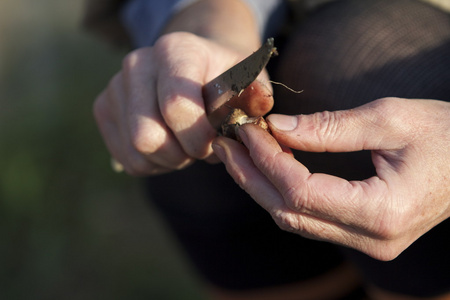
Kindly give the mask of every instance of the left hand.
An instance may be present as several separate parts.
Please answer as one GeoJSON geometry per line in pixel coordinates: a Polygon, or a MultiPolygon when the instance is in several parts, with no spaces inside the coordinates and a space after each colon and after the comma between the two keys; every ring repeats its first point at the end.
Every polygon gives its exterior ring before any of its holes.
{"type": "Polygon", "coordinates": [[[221,137],[217,138],[213,145],[215,152],[226,165],[228,171],[238,184],[250,194],[253,199],[269,212],[281,228],[310,238],[328,241],[354,248],[380,260],[392,260],[423,234],[450,216],[450,103],[431,100],[412,100],[392,98],[385,98],[367,104],[356,109],[295,116],[271,115],[267,119],[272,131],[273,136],[254,125],[240,126],[240,135],[246,147],[232,140],[221,137]],[[362,181],[350,181],[326,174],[311,174],[305,166],[282,148],[280,144],[300,150],[314,152],[345,152],[363,150],[372,150],[372,160],[378,175],[362,181]]]}
{"type": "MultiPolygon", "coordinates": [[[[128,174],[136,176],[154,175],[177,171],[186,167],[196,160],[205,160],[212,163],[216,160],[212,153],[211,144],[217,133],[208,120],[202,95],[202,86],[207,82],[244,58],[251,50],[241,52],[235,49],[190,33],[178,32],[161,36],[153,47],[146,47],[135,50],[126,56],[123,62],[121,71],[117,73],[97,99],[94,106],[94,112],[97,123],[105,143],[113,158],[120,163],[128,174]]],[[[253,99],[247,101],[240,99],[243,104],[248,104],[243,109],[254,115],[266,114],[273,106],[273,98],[260,96],[271,93],[260,81],[255,81],[252,85],[251,93],[243,93],[241,97],[253,99]]],[[[259,78],[263,79],[266,73],[262,72],[259,78]]]]}

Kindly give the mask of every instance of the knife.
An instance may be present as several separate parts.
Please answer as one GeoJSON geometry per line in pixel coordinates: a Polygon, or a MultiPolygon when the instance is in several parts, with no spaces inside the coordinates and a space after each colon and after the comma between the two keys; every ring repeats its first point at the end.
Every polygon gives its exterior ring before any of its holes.
{"type": "Polygon", "coordinates": [[[258,50],[211,81],[203,86],[202,91],[206,113],[211,124],[214,128],[218,130],[222,122],[230,111],[230,105],[226,105],[233,97],[238,96],[254,81],[265,67],[272,56],[277,54],[273,38],[269,38],[258,50]]]}

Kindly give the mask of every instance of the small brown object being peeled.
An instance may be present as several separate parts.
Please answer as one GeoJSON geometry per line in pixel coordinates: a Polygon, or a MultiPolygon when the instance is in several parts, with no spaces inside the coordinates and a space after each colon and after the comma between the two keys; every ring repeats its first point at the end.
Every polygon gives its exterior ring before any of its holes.
{"type": "Polygon", "coordinates": [[[269,127],[265,120],[262,116],[256,117],[251,117],[247,116],[243,110],[237,108],[233,108],[226,118],[222,124],[222,135],[229,138],[242,142],[242,141],[238,133],[239,126],[246,124],[254,124],[259,126],[263,129],[270,133],[269,127]]]}

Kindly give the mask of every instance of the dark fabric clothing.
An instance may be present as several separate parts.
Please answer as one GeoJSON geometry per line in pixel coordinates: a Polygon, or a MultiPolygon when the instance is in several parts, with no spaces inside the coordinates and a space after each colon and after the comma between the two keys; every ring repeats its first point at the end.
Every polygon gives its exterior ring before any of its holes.
{"type": "Polygon", "coordinates": [[[183,171],[155,177],[149,180],[149,187],[153,201],[162,211],[193,262],[208,281],[224,288],[236,290],[258,288],[287,283],[310,278],[324,273],[342,262],[343,258],[334,245],[305,239],[291,233],[281,231],[276,225],[269,214],[260,207],[242,190],[234,182],[222,164],[212,166],[202,162],[196,164],[183,171]]]}
{"type": "Polygon", "coordinates": [[[450,228],[450,219],[447,219],[416,241],[397,258],[393,261],[385,262],[378,261],[354,250],[344,249],[344,253],[360,268],[367,282],[368,282],[389,291],[401,294],[412,295],[416,297],[432,297],[450,293],[450,240],[449,236],[450,228]]]}

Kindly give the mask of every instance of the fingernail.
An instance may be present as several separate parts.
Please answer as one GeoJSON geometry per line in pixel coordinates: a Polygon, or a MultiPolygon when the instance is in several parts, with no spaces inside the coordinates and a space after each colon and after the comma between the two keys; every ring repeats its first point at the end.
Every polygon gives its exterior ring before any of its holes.
{"type": "Polygon", "coordinates": [[[276,114],[272,114],[267,117],[267,121],[271,123],[275,128],[281,131],[290,131],[296,128],[297,126],[298,121],[296,116],[291,116],[276,114]]]}
{"type": "Polygon", "coordinates": [[[213,143],[212,146],[213,150],[216,155],[222,162],[226,163],[226,153],[223,147],[215,143],[213,143]]]}
{"type": "Polygon", "coordinates": [[[244,144],[247,145],[248,143],[248,138],[246,132],[240,127],[239,126],[238,133],[239,137],[244,144]]]}

